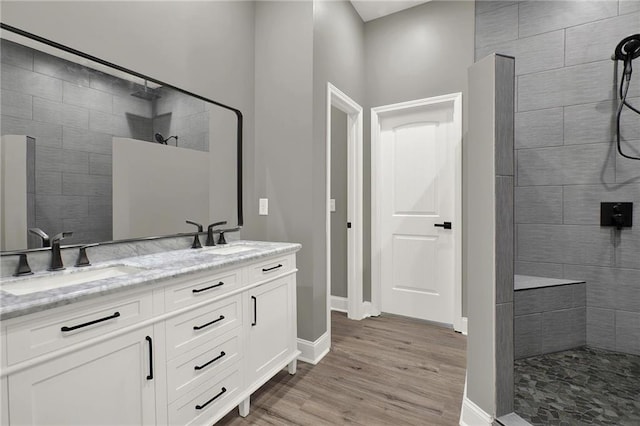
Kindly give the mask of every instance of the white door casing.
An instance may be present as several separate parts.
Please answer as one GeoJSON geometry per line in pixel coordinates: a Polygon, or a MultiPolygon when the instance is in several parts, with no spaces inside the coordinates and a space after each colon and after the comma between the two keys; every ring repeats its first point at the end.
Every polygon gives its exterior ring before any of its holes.
{"type": "Polygon", "coordinates": [[[363,319],[365,315],[363,307],[363,238],[362,185],[363,163],[363,108],[331,83],[327,83],[326,116],[326,218],[327,300],[327,322],[328,338],[330,342],[331,318],[331,218],[330,208],[331,188],[331,107],[333,106],[347,114],[347,168],[347,220],[352,226],[348,229],[347,238],[348,269],[347,278],[348,318],[353,319],[363,319]]]}
{"type": "Polygon", "coordinates": [[[379,107],[372,110],[372,302],[378,310],[452,325],[462,332],[461,300],[461,93],[379,107]],[[451,222],[451,230],[435,226],[451,222]]]}

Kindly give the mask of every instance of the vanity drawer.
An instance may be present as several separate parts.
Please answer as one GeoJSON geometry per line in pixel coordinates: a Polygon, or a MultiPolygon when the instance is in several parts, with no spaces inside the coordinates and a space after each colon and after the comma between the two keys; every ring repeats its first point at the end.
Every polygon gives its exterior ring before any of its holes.
{"type": "Polygon", "coordinates": [[[167,358],[171,359],[194,348],[219,337],[225,333],[241,326],[242,322],[242,314],[241,295],[239,294],[187,312],[166,320],[167,358]]]}
{"type": "Polygon", "coordinates": [[[169,404],[168,411],[168,416],[169,424],[174,425],[210,425],[221,418],[222,414],[227,412],[233,407],[234,401],[238,395],[242,381],[241,372],[237,366],[235,366],[223,372],[208,383],[215,383],[212,385],[205,385],[194,389],[181,397],[173,403],[169,404]]]}
{"type": "Polygon", "coordinates": [[[218,339],[213,340],[171,360],[167,364],[168,401],[172,402],[191,389],[211,380],[220,372],[237,363],[241,356],[241,328],[237,328],[218,339]]]}
{"type": "Polygon", "coordinates": [[[57,308],[45,312],[27,316],[24,321],[12,322],[7,326],[7,352],[8,364],[13,364],[93,338],[98,337],[110,332],[133,325],[152,317],[152,297],[150,292],[124,298],[100,298],[87,302],[72,304],[57,308]]]}
{"type": "Polygon", "coordinates": [[[249,267],[249,283],[253,283],[269,279],[274,276],[277,276],[283,273],[290,271],[295,268],[295,261],[293,255],[269,259],[249,267]]]}
{"type": "Polygon", "coordinates": [[[209,272],[176,280],[173,284],[165,288],[165,310],[169,311],[203,301],[215,298],[241,286],[241,274],[239,269],[222,273],[213,274],[209,272]]]}

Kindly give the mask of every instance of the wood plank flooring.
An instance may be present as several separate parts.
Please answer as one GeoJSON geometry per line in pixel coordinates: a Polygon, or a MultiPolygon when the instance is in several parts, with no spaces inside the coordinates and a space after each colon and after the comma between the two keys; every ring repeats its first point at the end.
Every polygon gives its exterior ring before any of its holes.
{"type": "Polygon", "coordinates": [[[290,376],[285,369],[252,395],[250,415],[243,420],[235,409],[221,420],[217,425],[422,425],[458,425],[463,392],[466,363],[466,338],[454,331],[415,320],[389,315],[357,321],[348,320],[345,314],[332,312],[332,351],[316,366],[299,362],[297,375],[290,376]]]}

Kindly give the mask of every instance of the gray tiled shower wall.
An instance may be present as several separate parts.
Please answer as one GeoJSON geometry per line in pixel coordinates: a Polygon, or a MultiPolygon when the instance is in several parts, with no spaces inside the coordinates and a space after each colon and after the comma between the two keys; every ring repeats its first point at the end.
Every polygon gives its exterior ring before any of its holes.
{"type": "MultiPolygon", "coordinates": [[[[29,225],[41,228],[50,235],[63,231],[74,231],[73,237],[64,241],[68,244],[112,240],[112,136],[125,137],[153,141],[154,133],[159,132],[165,137],[178,134],[180,147],[208,152],[209,142],[209,125],[208,106],[202,101],[165,88],[158,89],[159,98],[150,102],[131,95],[145,89],[141,86],[3,39],[0,46],[2,67],[1,72],[1,134],[29,135],[35,139],[35,182],[34,195],[28,204],[29,225]]],[[[40,243],[36,237],[29,237],[29,247],[39,247],[40,243]]]]}
{"type": "MultiPolygon", "coordinates": [[[[626,36],[640,32],[640,1],[476,1],[476,60],[493,52],[516,56],[515,169],[516,274],[586,280],[586,340],[589,345],[640,355],[640,162],[622,158],[615,152],[616,68],[610,57],[619,41],[626,36]],[[601,201],[634,201],[634,227],[620,232],[598,226],[601,201]]],[[[623,148],[632,155],[640,156],[640,118],[627,111],[622,118],[623,148]]],[[[635,67],[628,99],[636,106],[640,105],[640,67],[635,67]]]]}

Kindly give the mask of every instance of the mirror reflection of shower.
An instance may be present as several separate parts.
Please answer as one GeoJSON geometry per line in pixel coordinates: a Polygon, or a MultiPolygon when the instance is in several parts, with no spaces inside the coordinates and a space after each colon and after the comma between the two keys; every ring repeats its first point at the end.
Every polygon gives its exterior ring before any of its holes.
{"type": "Polygon", "coordinates": [[[640,110],[627,102],[627,95],[631,81],[632,71],[632,61],[640,55],[640,34],[635,34],[625,38],[618,44],[612,57],[612,61],[623,61],[623,74],[620,81],[619,94],[620,101],[616,113],[616,136],[617,150],[622,157],[635,160],[640,160],[640,157],[638,157],[624,153],[621,147],[621,134],[620,126],[622,113],[625,106],[634,113],[640,114],[640,110]]]}
{"type": "Polygon", "coordinates": [[[178,137],[177,135],[171,136],[165,139],[160,133],[155,133],[155,141],[161,144],[168,145],[168,143],[167,142],[173,138],[175,138],[175,145],[177,148],[178,144],[178,137]]]}

